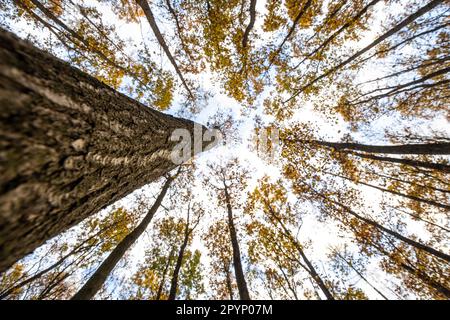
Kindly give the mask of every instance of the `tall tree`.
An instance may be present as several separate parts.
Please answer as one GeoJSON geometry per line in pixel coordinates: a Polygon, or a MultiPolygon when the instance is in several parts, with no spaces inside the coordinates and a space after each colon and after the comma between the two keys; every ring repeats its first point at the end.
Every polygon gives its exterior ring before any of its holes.
{"type": "Polygon", "coordinates": [[[138,240],[141,235],[147,228],[161,204],[173,180],[177,176],[169,176],[164,183],[158,196],[153,204],[148,211],[145,216],[136,228],[125,237],[114,249],[97,269],[94,273],[78,292],[72,297],[72,300],[88,300],[94,297],[95,295],[102,286],[114,268],[130,247],[138,240]]]}
{"type": "Polygon", "coordinates": [[[227,214],[227,221],[232,249],[233,263],[239,295],[241,300],[250,300],[250,297],[246,281],[242,264],[240,247],[233,212],[233,207],[236,207],[238,194],[245,188],[248,177],[248,173],[243,167],[239,165],[238,159],[234,158],[229,161],[222,166],[221,164],[215,165],[211,164],[208,166],[211,173],[215,178],[215,180],[208,178],[207,184],[213,188],[217,194],[218,200],[221,205],[225,206],[227,214]]]}
{"type": "Polygon", "coordinates": [[[0,272],[4,270],[16,261],[49,239],[140,187],[155,180],[176,166],[168,157],[176,143],[169,140],[173,130],[177,128],[184,128],[193,133],[193,122],[168,116],[146,107],[115,91],[97,80],[21,40],[1,29],[0,66],[1,88],[0,98],[4,107],[1,116],[1,147],[2,151],[0,201],[0,272]]]}

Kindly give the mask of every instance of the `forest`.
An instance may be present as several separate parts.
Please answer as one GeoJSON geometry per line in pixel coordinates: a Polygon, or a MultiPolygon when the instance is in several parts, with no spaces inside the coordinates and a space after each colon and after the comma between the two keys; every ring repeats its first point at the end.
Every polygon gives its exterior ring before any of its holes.
{"type": "Polygon", "coordinates": [[[0,0],[0,300],[450,300],[450,4],[449,0],[0,0]]]}

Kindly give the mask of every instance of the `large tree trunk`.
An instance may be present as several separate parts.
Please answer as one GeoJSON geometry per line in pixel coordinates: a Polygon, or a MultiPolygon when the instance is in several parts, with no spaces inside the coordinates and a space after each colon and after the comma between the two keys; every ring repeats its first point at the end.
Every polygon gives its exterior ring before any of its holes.
{"type": "Polygon", "coordinates": [[[155,180],[176,167],[169,157],[176,142],[169,141],[174,128],[184,128],[193,133],[194,123],[157,112],[119,93],[85,73],[19,39],[12,34],[0,29],[0,272],[51,238],[137,189],[155,180]]]}
{"type": "Polygon", "coordinates": [[[154,215],[160,206],[174,178],[173,177],[169,177],[164,184],[160,193],[152,206],[146,215],[136,228],[130,233],[118,244],[84,285],[72,298],[72,300],[88,300],[94,297],[97,292],[101,288],[108,277],[117,264],[127,251],[137,240],[145,230],[146,230],[154,215]]]}
{"type": "Polygon", "coordinates": [[[234,225],[233,216],[230,200],[228,192],[227,187],[224,182],[227,210],[228,214],[228,225],[229,229],[233,253],[233,262],[235,273],[236,280],[238,288],[239,294],[241,300],[250,300],[250,297],[242,266],[240,250],[235,227],[234,225]]]}

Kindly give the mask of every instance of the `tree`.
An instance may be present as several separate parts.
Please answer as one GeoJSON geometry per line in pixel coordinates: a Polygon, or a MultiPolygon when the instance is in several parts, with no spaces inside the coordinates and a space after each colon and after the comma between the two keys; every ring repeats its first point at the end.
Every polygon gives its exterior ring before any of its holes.
{"type": "MultiPolygon", "coordinates": [[[[286,189],[282,187],[282,182],[278,180],[277,184],[270,184],[266,176],[261,181],[259,186],[253,192],[250,197],[247,210],[252,213],[259,207],[263,212],[265,220],[269,223],[269,228],[273,228],[278,231],[272,231],[263,225],[257,226],[256,230],[259,230],[259,235],[263,237],[267,234],[271,234],[272,239],[268,241],[273,243],[277,243],[281,244],[286,241],[294,248],[297,253],[297,257],[293,257],[303,269],[307,272],[323,293],[328,300],[335,300],[330,289],[329,289],[309,258],[305,254],[303,247],[293,235],[288,226],[290,224],[295,224],[295,212],[287,201],[287,193],[286,189]]],[[[249,229],[253,229],[256,227],[251,224],[249,229]]],[[[268,242],[261,240],[262,243],[268,242]]]]}
{"type": "Polygon", "coordinates": [[[48,248],[40,251],[38,263],[31,266],[27,270],[23,270],[23,266],[29,264],[18,261],[11,269],[3,275],[4,279],[0,293],[0,299],[11,298],[15,299],[19,293],[23,293],[22,298],[41,299],[50,297],[58,299],[68,298],[76,285],[69,278],[77,272],[79,268],[87,268],[95,263],[115,245],[123,239],[135,223],[134,214],[122,208],[113,209],[110,214],[99,217],[95,216],[84,221],[78,231],[72,230],[59,236],[50,243],[46,245],[48,248]],[[18,278],[14,277],[18,270],[22,270],[22,276],[18,278]],[[59,292],[55,289],[63,283],[64,290],[59,292]],[[73,243],[69,242],[70,238],[75,239],[73,243]]]}
{"type": "Polygon", "coordinates": [[[176,167],[167,157],[176,143],[168,139],[175,128],[185,128],[192,133],[194,124],[190,121],[171,117],[148,108],[115,91],[86,74],[35,48],[2,29],[1,34],[1,99],[5,106],[1,116],[2,150],[7,150],[1,165],[2,169],[0,206],[2,213],[0,217],[1,235],[0,272],[4,270],[16,261],[49,239],[138,188],[176,167]]]}
{"type": "Polygon", "coordinates": [[[198,203],[193,203],[192,206],[190,201],[188,204],[187,213],[184,232],[183,233],[183,241],[179,249],[177,260],[175,266],[172,277],[168,300],[175,300],[177,294],[178,288],[178,281],[181,269],[183,265],[183,260],[185,260],[185,252],[188,245],[193,232],[200,222],[201,219],[205,212],[199,205],[198,203]],[[192,219],[191,215],[196,218],[192,223],[191,219],[192,219]]]}
{"type": "Polygon", "coordinates": [[[164,39],[155,20],[153,13],[147,1],[148,0],[136,0],[136,2],[142,9],[151,27],[154,34],[158,41],[158,42],[163,49],[169,60],[173,66],[183,85],[188,93],[190,99],[195,100],[195,98],[192,92],[179,68],[177,64],[164,39]]]}
{"type": "Polygon", "coordinates": [[[192,251],[186,246],[183,251],[182,256],[181,265],[178,264],[180,250],[184,243],[186,224],[182,219],[171,217],[166,217],[156,223],[155,229],[152,238],[152,244],[146,253],[146,258],[144,262],[133,277],[133,285],[131,291],[137,292],[130,298],[135,299],[146,299],[163,300],[170,299],[170,293],[174,287],[173,283],[176,276],[176,293],[184,299],[193,299],[204,292],[201,270],[202,266],[200,258],[201,254],[199,250],[192,251]]]}
{"type": "MultiPolygon", "coordinates": [[[[72,300],[88,300],[94,297],[95,295],[102,286],[116,265],[130,247],[138,240],[141,235],[147,228],[161,204],[172,182],[177,176],[169,176],[164,183],[158,196],[153,204],[150,208],[145,216],[137,227],[126,236],[123,239],[114,249],[83,286],[72,298],[72,300]]],[[[181,166],[177,173],[179,174],[181,166]]]]}
{"type": "Polygon", "coordinates": [[[212,261],[211,264],[211,274],[214,276],[210,278],[211,287],[214,289],[214,297],[220,299],[225,299],[234,300],[236,295],[235,293],[237,289],[232,274],[233,255],[229,232],[227,223],[223,220],[219,220],[212,223],[207,231],[202,237],[208,250],[208,254],[212,261]]]}
{"type": "Polygon", "coordinates": [[[237,203],[236,199],[238,195],[245,187],[245,180],[248,179],[248,172],[240,166],[237,159],[232,159],[223,165],[219,165],[215,166],[211,164],[208,166],[211,173],[209,175],[214,176],[215,180],[208,178],[208,182],[205,183],[215,190],[220,204],[226,207],[228,228],[230,233],[230,238],[232,250],[233,263],[239,295],[241,300],[250,300],[250,296],[248,290],[242,265],[241,254],[236,228],[234,220],[233,209],[237,203]]]}

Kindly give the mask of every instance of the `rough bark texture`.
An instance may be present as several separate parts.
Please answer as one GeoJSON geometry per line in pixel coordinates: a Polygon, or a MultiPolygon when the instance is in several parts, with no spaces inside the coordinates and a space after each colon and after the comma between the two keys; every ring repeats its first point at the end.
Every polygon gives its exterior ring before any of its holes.
{"type": "Polygon", "coordinates": [[[119,93],[85,73],[19,39],[10,33],[0,29],[0,262],[0,272],[51,238],[137,189],[155,180],[176,166],[170,159],[171,150],[176,143],[169,140],[174,128],[184,128],[193,133],[194,123],[157,112],[119,93]]]}

